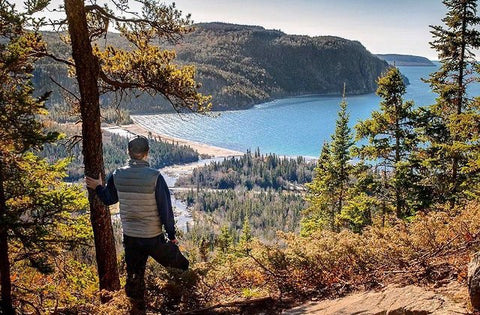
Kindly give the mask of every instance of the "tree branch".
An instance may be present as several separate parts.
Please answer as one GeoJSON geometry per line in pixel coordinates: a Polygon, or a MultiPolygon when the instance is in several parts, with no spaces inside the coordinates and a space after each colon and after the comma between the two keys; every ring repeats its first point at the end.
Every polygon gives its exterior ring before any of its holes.
{"type": "MultiPolygon", "coordinates": [[[[128,12],[124,7],[122,11],[123,11],[138,17],[139,18],[132,18],[120,17],[113,14],[109,12],[104,8],[96,4],[85,5],[85,10],[88,12],[96,11],[94,12],[104,19],[110,19],[116,22],[122,23],[126,23],[136,25],[148,25],[156,30],[156,35],[160,37],[165,36],[170,42],[175,42],[182,37],[182,26],[173,24],[173,28],[170,23],[157,20],[163,17],[156,16],[149,18],[145,18],[139,17],[139,15],[133,12],[128,12]]],[[[183,22],[188,25],[189,23],[188,18],[183,22]]],[[[171,17],[168,17],[168,20],[175,19],[175,16],[171,17]]],[[[138,2],[145,5],[145,2],[140,1],[138,2]]],[[[169,13],[167,8],[164,13],[169,13]]],[[[175,15],[176,11],[173,12],[175,15]]]]}
{"type": "Polygon", "coordinates": [[[106,18],[111,19],[118,22],[129,23],[145,23],[150,25],[154,25],[157,24],[147,19],[135,18],[128,18],[118,17],[110,13],[100,6],[96,4],[91,4],[93,5],[86,5],[84,9],[88,12],[95,11],[99,14],[106,18]]]}
{"type": "Polygon", "coordinates": [[[113,91],[115,91],[119,89],[128,89],[141,88],[141,85],[134,83],[117,81],[109,78],[100,68],[99,75],[99,77],[106,83],[110,85],[114,88],[113,91]]]}
{"type": "MultiPolygon", "coordinates": [[[[153,88],[151,87],[142,85],[137,83],[129,82],[124,82],[118,81],[111,79],[101,70],[99,72],[99,77],[106,83],[113,87],[112,91],[116,91],[124,89],[142,89],[153,88]]],[[[171,104],[174,109],[178,112],[178,105],[173,101],[171,97],[164,93],[155,89],[155,93],[156,92],[160,94],[171,104]]]]}
{"type": "Polygon", "coordinates": [[[64,91],[71,95],[72,96],[78,101],[80,102],[80,98],[75,94],[71,91],[66,88],[55,80],[52,76],[49,76],[50,80],[56,85],[64,91]]]}
{"type": "Polygon", "coordinates": [[[47,52],[39,52],[35,54],[35,57],[40,57],[38,58],[44,57],[48,57],[54,60],[65,64],[69,66],[75,67],[75,64],[72,62],[68,60],[67,60],[57,57],[54,55],[47,52]]]}

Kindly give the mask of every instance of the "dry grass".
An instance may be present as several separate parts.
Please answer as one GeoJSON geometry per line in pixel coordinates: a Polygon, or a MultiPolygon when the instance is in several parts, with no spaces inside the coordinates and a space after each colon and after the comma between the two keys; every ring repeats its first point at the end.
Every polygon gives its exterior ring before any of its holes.
{"type": "MultiPolygon", "coordinates": [[[[156,313],[186,312],[210,307],[210,311],[226,309],[217,305],[229,305],[240,309],[251,302],[259,300],[258,307],[263,308],[271,304],[286,306],[313,297],[321,298],[341,296],[351,291],[384,287],[390,283],[423,285],[434,288],[456,301],[463,302],[467,299],[466,288],[467,265],[471,256],[480,246],[480,204],[473,202],[463,208],[450,211],[442,209],[428,214],[420,214],[410,223],[391,219],[386,227],[370,227],[360,234],[345,230],[339,233],[319,231],[305,238],[292,233],[278,233],[278,244],[266,245],[256,240],[244,247],[239,246],[228,253],[216,252],[205,254],[200,245],[186,244],[185,252],[189,252],[192,269],[184,273],[166,270],[154,263],[149,263],[146,278],[148,311],[156,313]],[[275,303],[261,303],[264,299],[275,303]]],[[[112,293],[109,302],[102,305],[98,302],[86,305],[66,305],[61,308],[76,313],[115,314],[126,314],[131,312],[131,305],[123,291],[112,293]]]]}

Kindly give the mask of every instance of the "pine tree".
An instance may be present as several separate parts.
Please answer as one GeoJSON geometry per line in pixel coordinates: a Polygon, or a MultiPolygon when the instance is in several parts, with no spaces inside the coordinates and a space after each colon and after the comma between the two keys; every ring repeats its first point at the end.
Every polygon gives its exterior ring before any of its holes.
{"type": "Polygon", "coordinates": [[[331,161],[331,155],[328,142],[326,142],[323,146],[317,165],[314,171],[314,177],[311,183],[307,184],[308,193],[305,199],[309,202],[309,206],[304,212],[304,217],[302,221],[302,228],[301,233],[305,236],[316,230],[323,228],[327,228],[331,230],[335,230],[335,208],[334,204],[335,196],[335,188],[333,184],[333,178],[334,174],[331,161]]]}
{"type": "MultiPolygon", "coordinates": [[[[35,156],[31,151],[15,157],[15,163],[6,167],[4,185],[7,204],[7,209],[9,252],[11,259],[12,272],[24,274],[26,266],[31,267],[34,276],[47,281],[59,273],[58,259],[68,261],[72,251],[82,245],[90,248],[92,243],[92,232],[88,217],[88,202],[83,189],[80,185],[73,185],[63,181],[68,163],[67,159],[51,164],[44,159],[35,156]]],[[[13,294],[16,298],[19,309],[27,303],[22,301],[28,293],[22,288],[27,284],[26,277],[13,277],[13,294]]],[[[43,293],[46,299],[55,299],[47,294],[43,293]]]]}
{"type": "Polygon", "coordinates": [[[233,243],[233,237],[230,232],[229,227],[226,225],[221,228],[220,234],[217,241],[217,244],[220,249],[222,253],[228,253],[232,247],[233,243]]]}
{"type": "MultiPolygon", "coordinates": [[[[60,162],[56,165],[50,165],[29,151],[40,147],[45,143],[58,139],[58,133],[45,131],[44,123],[40,120],[46,112],[45,103],[48,93],[38,98],[33,96],[33,88],[31,80],[36,52],[45,48],[39,34],[24,30],[28,17],[15,11],[14,6],[4,1],[0,1],[0,78],[0,266],[1,288],[1,308],[5,314],[13,314],[11,291],[11,282],[10,271],[11,263],[27,259],[31,266],[44,273],[52,271],[51,259],[62,245],[73,245],[79,238],[74,231],[81,232],[76,228],[72,212],[85,211],[85,199],[78,187],[67,185],[61,182],[64,176],[65,162],[60,162]]],[[[29,4],[31,13],[39,8],[38,3],[32,0],[29,4]]]]}
{"type": "MultiPolygon", "coordinates": [[[[101,6],[94,2],[86,3],[82,0],[64,0],[62,11],[67,15],[53,22],[53,27],[63,26],[69,35],[67,42],[72,47],[72,60],[66,60],[46,50],[40,51],[36,54],[50,57],[69,66],[78,84],[79,96],[72,92],[78,102],[82,123],[82,149],[86,176],[97,178],[100,173],[105,178],[100,121],[100,104],[99,99],[101,93],[117,93],[120,98],[126,94],[137,95],[140,91],[153,95],[160,94],[178,110],[184,108],[194,111],[205,112],[210,108],[209,98],[197,92],[198,86],[195,80],[195,68],[187,65],[181,66],[174,64],[175,52],[163,49],[152,43],[156,39],[166,40],[174,43],[190,30],[190,16],[183,17],[182,12],[175,8],[175,4],[167,5],[151,0],[136,2],[141,6],[138,10],[131,7],[132,1],[108,2],[101,6]],[[130,49],[121,49],[108,45],[107,33],[113,26],[129,43],[130,49]],[[94,41],[102,37],[105,48],[101,48],[94,41]]],[[[109,210],[97,197],[93,190],[88,190],[91,219],[94,234],[100,289],[118,290],[120,286],[114,239],[109,210]]],[[[35,23],[40,26],[49,26],[48,20],[42,20],[35,23]]],[[[37,11],[45,8],[49,1],[39,1],[42,5],[38,7],[37,11]]]]}
{"type": "MultiPolygon", "coordinates": [[[[381,183],[370,165],[362,161],[357,161],[352,166],[350,176],[352,177],[347,193],[348,199],[340,214],[338,215],[337,220],[342,226],[351,230],[359,234],[364,228],[373,224],[374,216],[377,216],[382,208],[378,198],[378,192],[381,186],[381,183]]],[[[381,214],[383,221],[386,213],[384,210],[381,214]]],[[[354,151],[355,147],[351,150],[354,151]]]]}
{"type": "Polygon", "coordinates": [[[347,112],[347,103],[345,97],[345,87],[344,89],[343,98],[340,104],[340,109],[337,120],[335,132],[332,137],[331,146],[331,158],[332,168],[334,172],[334,180],[333,185],[336,189],[337,198],[336,203],[336,213],[337,215],[341,213],[347,199],[347,193],[350,181],[350,175],[353,168],[349,162],[351,158],[351,154],[350,151],[354,143],[351,129],[348,125],[349,121],[349,116],[347,112]]]}
{"type": "Polygon", "coordinates": [[[348,201],[348,192],[350,185],[350,175],[353,168],[349,162],[351,158],[350,150],[353,144],[353,138],[351,130],[348,125],[349,121],[349,116],[347,112],[347,104],[344,92],[344,96],[341,102],[336,123],[336,127],[330,143],[324,144],[321,154],[316,167],[314,177],[311,183],[307,185],[309,192],[306,198],[310,205],[305,212],[306,217],[303,221],[302,234],[308,234],[313,229],[318,226],[330,229],[334,231],[339,231],[340,227],[337,219],[348,201]]]}
{"type": "Polygon", "coordinates": [[[423,111],[422,126],[426,147],[421,156],[428,171],[424,180],[426,185],[430,181],[434,195],[434,201],[442,203],[448,201],[452,207],[467,196],[468,191],[478,180],[478,169],[472,168],[472,160],[479,149],[479,140],[478,121],[480,121],[479,100],[469,97],[467,88],[469,84],[478,80],[479,68],[473,50],[480,48],[480,33],[476,28],[480,23],[480,19],[477,15],[477,0],[443,0],[448,12],[442,20],[446,26],[431,26],[434,39],[430,44],[437,51],[441,66],[439,70],[433,73],[427,81],[430,85],[433,91],[439,95],[435,103],[423,111]]]}
{"type": "Polygon", "coordinates": [[[250,245],[253,238],[253,237],[249,221],[249,219],[248,210],[245,214],[242,228],[242,232],[240,236],[239,245],[241,252],[244,253],[248,254],[251,250],[251,245],[250,245]]]}
{"type": "Polygon", "coordinates": [[[55,138],[56,135],[48,135],[43,132],[43,125],[38,121],[36,116],[45,113],[44,101],[47,95],[37,99],[33,97],[33,88],[30,79],[33,68],[33,61],[31,57],[31,51],[40,48],[42,44],[38,35],[24,31],[25,17],[15,11],[14,6],[5,1],[0,1],[0,36],[2,40],[0,44],[0,168],[0,256],[1,304],[3,311],[8,314],[13,313],[12,303],[8,238],[10,215],[7,203],[8,195],[6,191],[7,167],[14,167],[20,155],[30,149],[39,146],[47,140],[55,138]]]}
{"type": "Polygon", "coordinates": [[[386,201],[390,205],[395,208],[397,217],[401,218],[412,214],[411,210],[407,208],[407,201],[414,185],[413,181],[414,175],[409,160],[411,153],[416,149],[416,138],[413,128],[414,123],[413,102],[403,102],[403,97],[406,92],[406,87],[401,74],[398,68],[392,67],[383,77],[379,78],[377,93],[382,99],[379,111],[374,111],[370,118],[358,123],[356,127],[356,140],[367,139],[368,143],[356,149],[358,157],[371,161],[384,170],[383,183],[386,201]]]}

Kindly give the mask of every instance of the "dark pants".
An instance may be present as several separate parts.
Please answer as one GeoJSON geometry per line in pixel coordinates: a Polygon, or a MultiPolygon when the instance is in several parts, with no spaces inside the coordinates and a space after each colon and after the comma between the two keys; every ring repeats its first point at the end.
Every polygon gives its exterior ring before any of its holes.
{"type": "Polygon", "coordinates": [[[164,245],[166,243],[164,235],[162,234],[152,238],[140,238],[123,235],[123,240],[125,251],[125,257],[127,273],[127,277],[125,289],[127,295],[138,309],[145,309],[145,303],[144,299],[145,289],[145,283],[144,278],[147,259],[150,256],[162,265],[168,265],[168,257],[165,252],[164,245]]]}

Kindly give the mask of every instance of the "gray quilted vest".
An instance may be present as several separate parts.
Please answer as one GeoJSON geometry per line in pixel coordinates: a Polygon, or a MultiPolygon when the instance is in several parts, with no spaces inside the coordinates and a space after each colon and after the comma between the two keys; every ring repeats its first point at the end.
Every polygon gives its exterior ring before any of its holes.
{"type": "Polygon", "coordinates": [[[161,223],[155,196],[155,189],[157,180],[160,173],[156,170],[149,167],[149,163],[142,160],[130,159],[127,166],[117,169],[113,174],[114,183],[117,190],[119,199],[120,215],[124,234],[133,237],[147,238],[154,237],[162,233],[161,223]]]}

